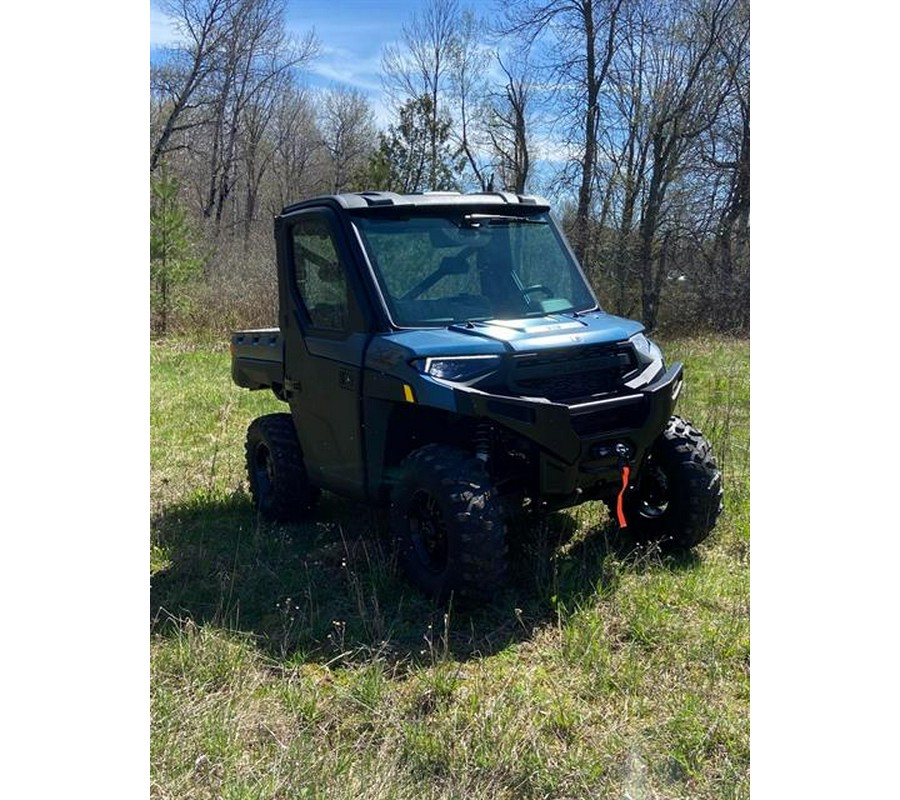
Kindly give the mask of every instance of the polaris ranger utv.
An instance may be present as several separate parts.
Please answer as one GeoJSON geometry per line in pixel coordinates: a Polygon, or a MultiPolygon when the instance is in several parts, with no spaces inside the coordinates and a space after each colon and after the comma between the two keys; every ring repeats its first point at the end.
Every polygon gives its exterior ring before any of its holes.
{"type": "Polygon", "coordinates": [[[269,388],[291,411],[260,417],[250,424],[245,445],[251,494],[261,513],[274,520],[295,520],[311,512],[322,489],[388,509],[399,561],[412,584],[440,601],[451,596],[474,603],[490,598],[504,578],[507,554],[505,518],[512,508],[561,509],[594,499],[605,502],[621,528],[637,539],[656,539],[686,549],[707,538],[721,510],[721,478],[709,444],[691,424],[671,414],[682,385],[682,364],[665,365],[659,348],[644,336],[642,324],[604,313],[543,199],[506,193],[398,195],[384,191],[317,197],[286,207],[275,220],[281,327],[232,333],[232,378],[248,389],[269,388]]]}

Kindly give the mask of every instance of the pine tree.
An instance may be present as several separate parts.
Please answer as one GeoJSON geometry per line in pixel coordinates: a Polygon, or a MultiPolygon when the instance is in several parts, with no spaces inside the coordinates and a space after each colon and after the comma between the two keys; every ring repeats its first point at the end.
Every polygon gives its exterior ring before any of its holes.
{"type": "Polygon", "coordinates": [[[399,113],[399,124],[390,126],[387,134],[379,134],[379,147],[370,161],[368,179],[375,189],[409,193],[431,190],[460,190],[457,176],[465,166],[450,143],[451,121],[443,116],[434,117],[432,100],[427,94],[405,103],[399,113]]]}
{"type": "Polygon", "coordinates": [[[158,335],[166,335],[177,289],[190,281],[199,272],[200,262],[194,255],[194,245],[185,209],[179,204],[177,181],[164,173],[151,180],[150,245],[151,314],[155,317],[155,330],[158,335]]]}

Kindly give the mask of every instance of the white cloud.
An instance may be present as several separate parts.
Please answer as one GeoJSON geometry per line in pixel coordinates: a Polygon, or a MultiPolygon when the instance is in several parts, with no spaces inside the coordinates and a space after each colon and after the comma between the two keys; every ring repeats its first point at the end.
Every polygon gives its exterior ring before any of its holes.
{"type": "Polygon", "coordinates": [[[319,56],[308,66],[308,72],[317,79],[314,83],[327,82],[337,83],[361,91],[367,98],[371,106],[376,127],[383,130],[393,121],[393,115],[383,91],[380,76],[380,52],[364,58],[342,47],[330,46],[325,44],[319,56]]]}
{"type": "Polygon", "coordinates": [[[360,59],[350,52],[342,48],[330,47],[326,45],[319,56],[310,64],[309,71],[324,78],[344,84],[350,87],[359,89],[367,93],[381,93],[381,84],[379,78],[380,58],[376,57],[365,59],[360,59]]]}
{"type": "Polygon", "coordinates": [[[150,15],[149,36],[151,48],[171,46],[177,44],[181,41],[180,35],[175,25],[174,19],[165,14],[165,13],[152,5],[150,7],[150,15]]]}

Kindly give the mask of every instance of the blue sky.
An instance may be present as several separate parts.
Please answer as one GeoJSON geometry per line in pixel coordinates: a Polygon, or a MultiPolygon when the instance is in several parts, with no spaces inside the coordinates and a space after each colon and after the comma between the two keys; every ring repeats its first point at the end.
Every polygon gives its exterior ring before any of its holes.
{"type": "MultiPolygon", "coordinates": [[[[301,35],[314,28],[321,45],[320,55],[312,65],[306,81],[313,87],[325,87],[338,83],[359,89],[367,94],[373,103],[378,123],[384,125],[390,120],[381,98],[380,61],[384,44],[399,39],[401,25],[408,20],[414,10],[425,5],[423,0],[288,0],[287,23],[290,30],[301,35]]],[[[173,41],[175,35],[166,18],[155,3],[150,4],[150,49],[173,41]]]]}

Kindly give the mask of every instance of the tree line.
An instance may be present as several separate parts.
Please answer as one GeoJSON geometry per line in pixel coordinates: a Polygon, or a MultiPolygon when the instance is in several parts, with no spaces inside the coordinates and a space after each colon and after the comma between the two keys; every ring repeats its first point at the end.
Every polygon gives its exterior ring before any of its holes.
{"type": "Polygon", "coordinates": [[[371,99],[351,87],[312,90],[304,79],[321,49],[314,34],[290,34],[285,24],[286,0],[165,0],[162,7],[179,28],[179,42],[151,62],[151,307],[157,333],[175,324],[221,326],[273,323],[275,298],[270,219],[287,204],[315,194],[374,189],[408,192],[432,190],[501,191],[543,194],[552,200],[576,253],[607,310],[641,319],[651,329],[663,325],[744,333],[749,329],[749,0],[507,0],[485,19],[458,0],[429,0],[401,24],[397,41],[382,52],[381,81],[391,121],[379,131],[371,99]]]}

